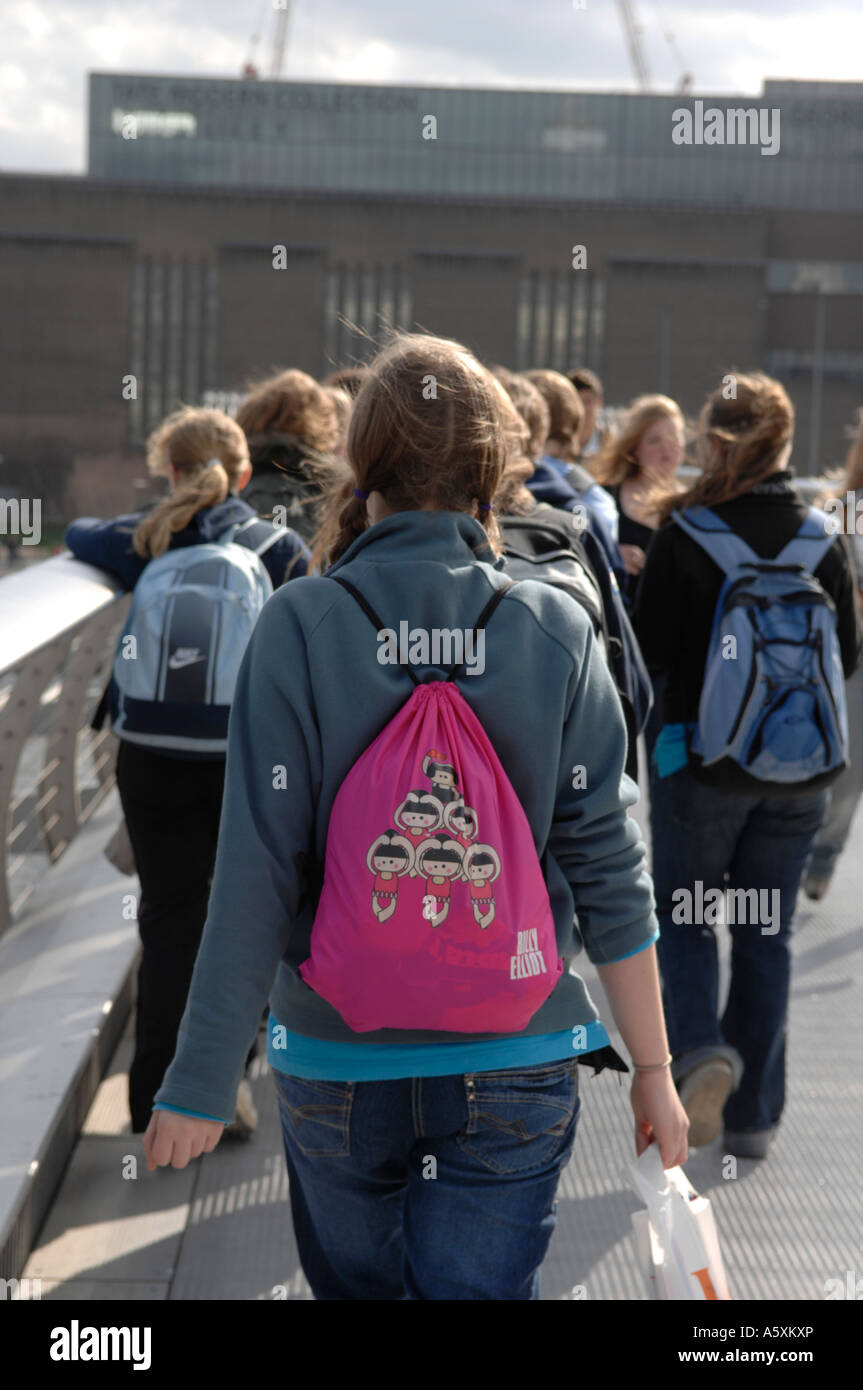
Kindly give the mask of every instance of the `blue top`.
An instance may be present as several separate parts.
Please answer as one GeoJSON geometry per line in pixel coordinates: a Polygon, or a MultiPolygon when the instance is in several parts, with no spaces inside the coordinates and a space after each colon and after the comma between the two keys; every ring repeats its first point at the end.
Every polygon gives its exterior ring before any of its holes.
{"type": "Polygon", "coordinates": [[[608,535],[617,544],[619,539],[619,517],[617,505],[612,494],[595,481],[582,488],[575,483],[572,465],[554,455],[544,454],[539,462],[554,470],[597,514],[604,524],[608,535]]]}
{"type": "Polygon", "coordinates": [[[565,472],[567,465],[553,456],[545,456],[536,464],[533,476],[526,481],[526,486],[538,502],[571,512],[580,504],[586,509],[590,528],[602,548],[609,568],[614,574],[622,591],[626,585],[626,573],[618,543],[618,512],[611,494],[595,483],[581,491],[573,487],[565,472]]]}
{"type": "MultiPolygon", "coordinates": [[[[128,589],[133,589],[150,559],[135,553],[132,544],[132,532],[147,513],[142,511],[107,521],[82,517],[69,524],[64,541],[75,558],[106,570],[119,578],[128,589]]],[[[188,526],[172,536],[169,549],[174,549],[214,540],[228,528],[257,515],[249,505],[237,496],[229,495],[223,502],[197,512],[188,526]]],[[[270,576],[274,588],[278,588],[289,577],[305,576],[311,566],[311,553],[295,531],[286,528],[283,535],[260,557],[270,576]]]]}
{"type": "MultiPolygon", "coordinates": [[[[595,964],[613,963],[649,945],[658,932],[639,828],[627,813],[639,793],[623,772],[627,743],[620,703],[588,619],[574,599],[551,586],[530,580],[518,585],[499,606],[486,634],[484,669],[457,677],[457,685],[484,727],[525,812],[545,874],[564,972],[550,997],[519,1035],[465,1035],[390,1029],[355,1034],[331,1005],[302,982],[298,967],[307,959],[333,801],[348,771],[412,692],[406,672],[380,664],[374,631],[351,597],[328,577],[305,577],[282,587],[266,604],[243,659],[230,719],[225,795],[210,906],[174,1058],[155,1101],[229,1122],[247,1054],[268,998],[275,1023],[285,1029],[290,1070],[317,1064],[308,1051],[309,1040],[359,1049],[389,1049],[388,1072],[400,1076],[405,1045],[436,1049],[408,1056],[412,1075],[425,1059],[436,1075],[463,1069],[464,1053],[449,1047],[540,1039],[598,1022],[597,1009],[571,964],[584,949],[595,964]]],[[[387,624],[462,629],[472,627],[492,592],[507,581],[479,523],[464,513],[405,511],[366,529],[333,569],[350,579],[387,624]]],[[[441,679],[443,668],[429,667],[424,679],[441,679]]]]}
{"type": "MultiPolygon", "coordinates": [[[[353,1081],[387,1080],[405,1077],[449,1075],[533,1065],[583,1054],[608,1045],[609,1039],[603,1024],[598,1022],[548,1035],[475,1043],[448,1043],[404,1046],[325,1042],[293,1034],[277,1023],[271,1013],[269,1018],[267,1060],[272,1070],[309,1079],[353,1081]]],[[[216,1117],[158,1102],[153,1107],[219,1122],[216,1117]]]]}

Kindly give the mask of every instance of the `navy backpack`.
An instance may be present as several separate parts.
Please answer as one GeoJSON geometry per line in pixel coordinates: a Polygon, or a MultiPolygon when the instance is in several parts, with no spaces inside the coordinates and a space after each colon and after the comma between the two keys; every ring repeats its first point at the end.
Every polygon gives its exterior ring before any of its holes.
{"type": "Polygon", "coordinates": [[[715,609],[692,752],[706,767],[728,757],[755,779],[769,783],[798,784],[832,773],[837,776],[848,763],[848,726],[844,680],[834,604],[813,574],[834,540],[827,515],[812,507],[797,534],[773,561],[760,558],[717,514],[704,507],[673,513],[674,520],[723,570],[725,578],[715,609]]]}

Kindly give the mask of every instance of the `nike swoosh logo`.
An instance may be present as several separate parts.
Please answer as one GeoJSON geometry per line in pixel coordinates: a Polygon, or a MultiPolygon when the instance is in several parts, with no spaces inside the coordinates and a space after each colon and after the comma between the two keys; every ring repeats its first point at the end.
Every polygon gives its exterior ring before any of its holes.
{"type": "Polygon", "coordinates": [[[175,655],[170,658],[168,662],[169,669],[175,670],[179,670],[206,659],[204,656],[196,655],[188,657],[183,655],[179,657],[175,655]]]}

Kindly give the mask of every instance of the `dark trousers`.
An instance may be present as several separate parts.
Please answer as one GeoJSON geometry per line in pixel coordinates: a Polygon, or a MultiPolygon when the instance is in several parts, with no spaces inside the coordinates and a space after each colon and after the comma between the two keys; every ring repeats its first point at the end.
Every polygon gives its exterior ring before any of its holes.
{"type": "Polygon", "coordinates": [[[154,1098],[174,1054],[178,1032],[206,916],[217,843],[225,770],[224,760],[208,762],[183,760],[163,756],[121,740],[117,763],[117,783],[142,888],[137,920],[143,950],[138,980],[135,1052],[129,1075],[129,1097],[133,1132],[143,1132],[149,1123],[154,1098]]]}
{"type": "Polygon", "coordinates": [[[779,1123],[785,1100],[785,1061],[793,918],[803,867],[824,815],[827,797],[824,791],[786,797],[726,791],[700,783],[685,768],[664,779],[654,779],[651,800],[653,871],[660,931],[658,950],[669,1042],[680,1076],[705,1055],[731,1047],[743,1063],[743,1081],[724,1107],[725,1126],[734,1132],[764,1130],[779,1123]],[[731,940],[731,979],[725,1011],[719,1016],[718,916],[711,910],[702,911],[703,896],[713,889],[724,893],[725,916],[731,940]]]}

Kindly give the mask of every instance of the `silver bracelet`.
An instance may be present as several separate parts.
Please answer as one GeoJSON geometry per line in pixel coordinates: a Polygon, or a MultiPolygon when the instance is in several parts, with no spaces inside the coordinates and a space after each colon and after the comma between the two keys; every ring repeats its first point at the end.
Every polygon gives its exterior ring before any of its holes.
{"type": "Polygon", "coordinates": [[[644,1066],[633,1063],[635,1073],[644,1072],[653,1072],[661,1070],[671,1066],[673,1058],[670,1054],[664,1062],[644,1066]]]}

